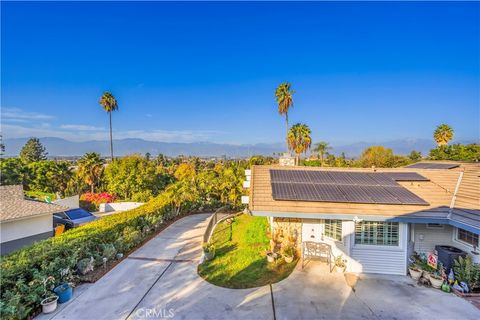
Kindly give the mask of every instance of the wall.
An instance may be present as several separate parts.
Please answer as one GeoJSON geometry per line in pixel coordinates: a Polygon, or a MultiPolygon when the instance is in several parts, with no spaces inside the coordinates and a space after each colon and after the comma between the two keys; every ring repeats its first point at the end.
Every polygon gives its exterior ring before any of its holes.
{"type": "Polygon", "coordinates": [[[52,202],[55,204],[66,207],[72,209],[80,208],[79,207],[79,195],[75,195],[77,196],[68,197],[63,199],[60,199],[52,202]]]}
{"type": "Polygon", "coordinates": [[[99,208],[99,212],[104,212],[123,211],[130,210],[139,207],[145,203],[133,202],[118,202],[114,203],[100,204],[99,208]]]}
{"type": "Polygon", "coordinates": [[[423,253],[427,254],[434,251],[435,245],[447,245],[456,247],[468,253],[472,256],[474,262],[480,263],[480,255],[471,254],[473,247],[462,243],[456,240],[455,241],[455,236],[456,228],[452,226],[448,225],[444,225],[444,229],[433,229],[427,228],[427,224],[412,224],[412,231],[414,242],[414,250],[419,253],[423,253]]]}
{"type": "Polygon", "coordinates": [[[4,222],[0,223],[0,241],[1,243],[47,232],[53,232],[53,219],[51,213],[46,215],[38,216],[17,220],[4,222]]]}
{"type": "Polygon", "coordinates": [[[1,251],[2,255],[32,243],[38,240],[45,239],[53,235],[53,219],[51,214],[46,214],[48,215],[39,216],[18,220],[0,223],[0,233],[1,251]]]}

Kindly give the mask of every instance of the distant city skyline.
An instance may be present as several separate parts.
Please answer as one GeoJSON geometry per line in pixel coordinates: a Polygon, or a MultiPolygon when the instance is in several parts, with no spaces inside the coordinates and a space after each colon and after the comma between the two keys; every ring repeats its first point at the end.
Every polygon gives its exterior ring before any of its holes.
{"type": "Polygon", "coordinates": [[[454,141],[478,141],[480,126],[480,31],[479,24],[480,4],[476,2],[453,3],[411,2],[376,3],[310,2],[293,3],[251,2],[244,3],[86,2],[2,2],[1,113],[1,130],[4,139],[24,137],[56,137],[77,141],[108,140],[108,116],[97,102],[104,91],[111,91],[119,102],[119,111],[113,114],[114,139],[137,138],[153,141],[176,142],[208,142],[234,144],[281,143],[284,138],[284,118],[278,114],[274,96],[275,87],[284,80],[293,84],[295,103],[289,114],[290,124],[301,122],[310,126],[314,143],[322,140],[338,145],[360,142],[379,142],[398,139],[430,139],[437,124],[448,123],[455,131],[454,141]]]}

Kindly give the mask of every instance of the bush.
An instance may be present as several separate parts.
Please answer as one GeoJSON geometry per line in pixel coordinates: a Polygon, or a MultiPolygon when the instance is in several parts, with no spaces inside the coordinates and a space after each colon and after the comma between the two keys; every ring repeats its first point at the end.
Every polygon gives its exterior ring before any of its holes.
{"type": "Polygon", "coordinates": [[[468,286],[470,290],[474,290],[476,291],[480,289],[480,264],[474,264],[470,255],[465,258],[461,257],[454,261],[454,265],[453,269],[454,269],[455,278],[460,282],[465,282],[468,286]]]}
{"type": "Polygon", "coordinates": [[[177,214],[184,212],[188,205],[183,206],[181,211],[174,210],[172,203],[173,196],[169,193],[164,193],[139,208],[104,217],[81,227],[70,230],[59,236],[41,241],[6,256],[0,258],[1,280],[0,319],[25,319],[32,315],[38,308],[44,294],[42,280],[52,276],[55,280],[55,285],[59,284],[62,278],[61,272],[65,269],[76,270],[80,263],[86,270],[89,262],[93,260],[96,266],[101,264],[104,256],[112,257],[115,252],[127,251],[133,248],[142,241],[152,232],[177,214]]]}
{"type": "Polygon", "coordinates": [[[111,203],[115,201],[116,197],[113,195],[106,192],[96,193],[87,192],[87,193],[82,194],[80,197],[80,206],[85,209],[89,211],[98,211],[99,209],[99,205],[103,203],[111,203]]]}

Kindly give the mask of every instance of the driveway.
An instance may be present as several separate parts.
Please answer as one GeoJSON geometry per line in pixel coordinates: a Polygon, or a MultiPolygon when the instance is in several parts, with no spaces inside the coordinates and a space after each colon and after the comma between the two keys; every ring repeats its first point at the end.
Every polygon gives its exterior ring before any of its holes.
{"type": "Polygon", "coordinates": [[[328,272],[322,263],[312,263],[302,270],[299,264],[290,277],[279,283],[254,289],[226,289],[209,284],[197,275],[197,267],[201,252],[202,237],[210,214],[199,214],[186,217],[174,223],[119,264],[94,284],[77,288],[75,292],[75,299],[60,308],[57,313],[48,316],[42,315],[39,319],[228,319],[430,319],[480,319],[480,311],[466,301],[453,295],[429,288],[415,287],[407,277],[383,276],[361,277],[353,290],[347,285],[343,275],[328,272]]]}

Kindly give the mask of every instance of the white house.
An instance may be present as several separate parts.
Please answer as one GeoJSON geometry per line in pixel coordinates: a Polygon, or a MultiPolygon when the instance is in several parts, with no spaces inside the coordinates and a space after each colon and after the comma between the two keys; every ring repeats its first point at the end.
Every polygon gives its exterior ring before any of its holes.
{"type": "Polygon", "coordinates": [[[426,165],[392,169],[317,168],[288,166],[254,166],[249,174],[250,190],[248,201],[250,212],[255,216],[265,216],[269,218],[273,233],[287,233],[296,237],[298,246],[307,241],[330,243],[334,257],[343,256],[347,261],[347,270],[353,272],[393,274],[403,275],[407,273],[408,258],[415,251],[419,253],[434,253],[436,245],[453,246],[471,255],[475,262],[480,262],[479,242],[480,226],[480,164],[452,163],[443,165],[436,163],[435,167],[426,165]]]}
{"type": "Polygon", "coordinates": [[[0,186],[0,245],[1,255],[7,254],[24,246],[39,240],[45,239],[53,235],[53,221],[52,217],[53,213],[65,211],[67,208],[59,205],[26,199],[24,197],[22,185],[15,185],[13,186],[0,186]]]}

